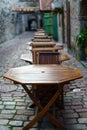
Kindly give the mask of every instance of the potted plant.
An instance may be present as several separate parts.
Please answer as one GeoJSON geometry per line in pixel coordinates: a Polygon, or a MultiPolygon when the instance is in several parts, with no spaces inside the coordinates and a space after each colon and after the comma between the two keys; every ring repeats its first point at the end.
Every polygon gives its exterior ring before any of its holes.
{"type": "Polygon", "coordinates": [[[86,59],[87,51],[86,53],[87,48],[86,50],[87,46],[87,25],[86,25],[81,29],[80,33],[76,36],[76,41],[78,48],[79,46],[80,55],[80,59],[85,61],[86,59]]]}

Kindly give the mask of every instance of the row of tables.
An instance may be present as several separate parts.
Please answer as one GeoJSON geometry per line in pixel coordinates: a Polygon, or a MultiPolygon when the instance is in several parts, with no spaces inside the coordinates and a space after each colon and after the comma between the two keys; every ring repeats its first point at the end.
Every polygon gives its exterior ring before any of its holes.
{"type": "MultiPolygon", "coordinates": [[[[35,32],[34,36],[31,42],[28,43],[29,46],[31,46],[32,55],[33,63],[36,64],[37,64],[37,59],[38,59],[37,55],[38,57],[37,53],[42,52],[56,52],[63,49],[63,46],[61,45],[56,45],[55,41],[53,40],[52,36],[47,36],[49,35],[45,34],[45,31],[44,33],[41,29],[40,31],[35,32]]],[[[62,60],[64,61],[65,60],[69,60],[69,56],[65,54],[60,55],[62,56],[62,60]]]]}
{"type": "MultiPolygon", "coordinates": [[[[66,66],[54,64],[44,64],[46,65],[41,64],[37,64],[37,52],[40,51],[49,51],[54,52],[52,51],[57,51],[59,50],[58,45],[57,47],[55,43],[52,38],[53,37],[49,37],[45,34],[44,30],[41,29],[36,32],[35,33],[31,43],[30,44],[33,56],[33,64],[31,65],[24,66],[13,68],[12,68],[6,73],[5,73],[3,77],[13,81],[18,84],[22,84],[21,85],[24,89],[28,95],[32,100],[38,108],[40,110],[39,112],[33,120],[29,122],[26,126],[24,126],[23,130],[28,130],[36,123],[41,120],[42,117],[47,116],[47,117],[58,129],[63,130],[67,130],[63,124],[51,114],[48,111],[52,105],[60,95],[63,88],[66,83],[79,78],[83,78],[81,77],[83,76],[81,72],[78,68],[74,68],[66,66]],[[37,86],[40,85],[44,86],[45,90],[46,89],[46,85],[50,85],[51,86],[50,90],[51,88],[52,90],[52,85],[58,86],[56,91],[53,95],[52,97],[44,107],[41,103],[40,103],[35,95],[28,89],[27,85],[37,86]],[[43,42],[43,39],[50,39],[50,42],[43,42]],[[40,40],[38,43],[37,40],[40,40]],[[42,43],[41,41],[42,39],[42,43]],[[51,45],[53,46],[50,46],[51,45]]],[[[59,47],[62,49],[63,49],[61,46],[59,47]]]]}
{"type": "MultiPolygon", "coordinates": [[[[56,46],[56,44],[53,39],[52,36],[47,36],[47,34],[45,34],[44,30],[43,33],[41,29],[40,31],[35,32],[34,36],[32,40],[33,41],[28,42],[27,44],[29,45],[29,49],[31,49],[32,55],[32,59],[33,61],[32,62],[36,64],[37,62],[37,53],[39,52],[43,52],[41,51],[46,52],[53,52],[63,49],[63,46],[56,46]]],[[[26,61],[31,61],[29,58],[29,54],[25,55],[27,54],[22,54],[21,59],[24,60],[29,59],[26,61]]]]}

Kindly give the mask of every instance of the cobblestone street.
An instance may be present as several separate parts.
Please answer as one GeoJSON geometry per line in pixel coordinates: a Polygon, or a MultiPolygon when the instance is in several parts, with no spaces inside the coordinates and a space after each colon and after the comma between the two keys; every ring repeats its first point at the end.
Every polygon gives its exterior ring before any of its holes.
{"type": "MultiPolygon", "coordinates": [[[[4,43],[0,45],[0,130],[22,130],[23,126],[33,119],[36,113],[36,109],[30,108],[29,106],[32,102],[30,98],[27,95],[21,86],[17,85],[14,85],[13,82],[9,81],[10,80],[3,79],[3,74],[8,71],[9,68],[25,65],[26,65],[30,64],[20,59],[21,54],[25,53],[29,53],[29,51],[27,48],[28,45],[26,43],[30,41],[32,39],[34,32],[26,32],[22,34],[11,40],[4,43]]],[[[87,130],[87,69],[83,66],[71,55],[70,56],[70,60],[66,61],[63,63],[61,64],[67,65],[73,67],[79,68],[82,72],[83,74],[83,78],[73,81],[68,84],[67,83],[64,87],[64,109],[58,110],[60,109],[56,109],[56,117],[61,120],[60,121],[64,123],[68,130],[87,130]]],[[[40,123],[33,126],[34,127],[29,130],[57,130],[45,117],[44,119],[40,121],[40,123]]],[[[62,51],[66,53],[67,53],[67,51],[65,47],[62,51]]]]}

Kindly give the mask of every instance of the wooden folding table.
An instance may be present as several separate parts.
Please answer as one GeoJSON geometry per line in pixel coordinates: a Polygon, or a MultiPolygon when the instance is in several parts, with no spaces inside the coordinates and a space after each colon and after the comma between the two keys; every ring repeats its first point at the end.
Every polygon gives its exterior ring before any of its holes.
{"type": "Polygon", "coordinates": [[[40,111],[33,120],[26,125],[23,129],[24,130],[28,130],[44,116],[46,115],[51,122],[58,128],[61,130],[67,130],[61,122],[48,112],[49,109],[61,93],[63,86],[66,82],[74,80],[82,77],[82,75],[79,69],[73,68],[67,67],[69,66],[53,65],[38,65],[34,64],[36,65],[31,65],[19,67],[10,69],[8,72],[4,74],[4,78],[6,78],[13,81],[18,84],[21,84],[24,89],[29,96],[33,101],[37,107],[38,107],[40,111]],[[36,96],[35,98],[33,94],[28,88],[27,85],[41,85],[41,84],[45,86],[46,85],[51,85],[51,88],[49,89],[52,89],[52,85],[58,85],[58,89],[57,90],[53,96],[48,102],[46,106],[43,107],[38,100],[36,96]]]}

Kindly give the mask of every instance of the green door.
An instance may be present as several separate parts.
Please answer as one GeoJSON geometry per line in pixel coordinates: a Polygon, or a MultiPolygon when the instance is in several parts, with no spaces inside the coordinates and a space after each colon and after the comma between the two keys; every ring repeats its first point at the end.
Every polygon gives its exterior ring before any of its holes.
{"type": "Polygon", "coordinates": [[[58,35],[57,22],[57,17],[52,15],[52,13],[44,13],[43,16],[43,24],[45,32],[50,36],[50,35],[53,36],[54,40],[57,41],[58,39],[58,35]]]}
{"type": "Polygon", "coordinates": [[[58,41],[58,29],[57,20],[57,16],[53,16],[53,37],[55,41],[58,41]]]}
{"type": "Polygon", "coordinates": [[[53,35],[53,18],[51,13],[44,13],[43,16],[43,21],[44,29],[48,35],[53,35]]]}

